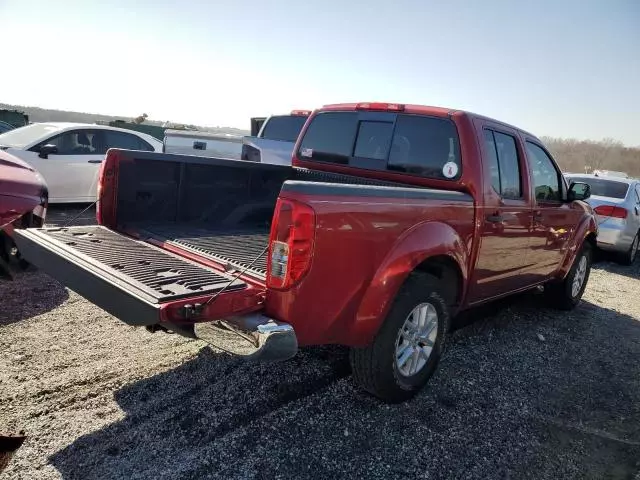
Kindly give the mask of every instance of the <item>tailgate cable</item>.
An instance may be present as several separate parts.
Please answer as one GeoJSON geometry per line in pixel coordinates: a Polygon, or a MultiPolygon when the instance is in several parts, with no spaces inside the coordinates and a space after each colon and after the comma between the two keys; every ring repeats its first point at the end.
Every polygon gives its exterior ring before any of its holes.
{"type": "Polygon", "coordinates": [[[206,306],[212,303],[236,281],[249,269],[268,251],[269,245],[267,245],[255,258],[238,273],[221,289],[213,295],[206,301],[202,304],[198,303],[194,304],[187,304],[182,307],[182,313],[185,319],[188,319],[200,315],[206,306]]]}
{"type": "Polygon", "coordinates": [[[84,209],[74,217],[63,225],[61,228],[65,228],[68,227],[84,213],[91,208],[95,206],[98,202],[98,199],[90,204],[84,209]]]}

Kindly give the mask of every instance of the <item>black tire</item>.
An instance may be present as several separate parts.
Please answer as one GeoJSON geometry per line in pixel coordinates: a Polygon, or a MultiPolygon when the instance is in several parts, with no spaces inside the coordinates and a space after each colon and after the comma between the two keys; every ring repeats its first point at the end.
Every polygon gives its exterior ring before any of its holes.
{"type": "Polygon", "coordinates": [[[362,348],[351,348],[350,359],[354,382],[363,389],[387,403],[396,403],[404,401],[412,397],[424,387],[435,370],[439,361],[450,321],[448,309],[439,285],[439,279],[431,275],[423,273],[412,273],[402,287],[377,335],[369,346],[362,348]],[[396,360],[396,348],[401,330],[412,311],[418,306],[425,303],[432,304],[437,314],[437,330],[432,349],[425,364],[414,375],[406,376],[401,372],[396,360]]]}
{"type": "Polygon", "coordinates": [[[564,279],[550,284],[545,288],[550,306],[562,310],[571,310],[579,304],[589,279],[593,255],[593,251],[590,243],[585,242],[574,260],[573,265],[564,279]],[[586,260],[586,269],[582,283],[578,291],[574,295],[573,288],[574,280],[580,264],[584,257],[586,260]]]}
{"type": "Polygon", "coordinates": [[[636,259],[638,250],[638,242],[640,242],[640,232],[636,234],[636,235],[629,249],[626,253],[622,254],[620,260],[624,265],[633,265],[636,259]]]}

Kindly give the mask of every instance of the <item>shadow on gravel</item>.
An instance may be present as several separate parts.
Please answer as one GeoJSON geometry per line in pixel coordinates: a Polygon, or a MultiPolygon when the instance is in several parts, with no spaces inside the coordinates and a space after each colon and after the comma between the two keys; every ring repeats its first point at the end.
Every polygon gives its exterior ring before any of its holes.
{"type": "Polygon", "coordinates": [[[640,320],[585,302],[570,314],[541,309],[539,295],[529,295],[493,308],[494,312],[477,311],[476,321],[452,333],[443,362],[427,389],[413,401],[400,405],[386,406],[353,388],[344,348],[307,348],[291,361],[269,365],[250,365],[203,348],[198,357],[171,371],[128,385],[114,394],[126,418],[81,438],[49,458],[65,479],[122,478],[130,479],[273,478],[587,478],[633,478],[640,466],[640,320]]]}
{"type": "Polygon", "coordinates": [[[33,317],[52,310],[64,302],[69,296],[68,292],[62,285],[43,273],[35,271],[18,272],[13,281],[0,281],[0,327],[33,317]]]}
{"type": "Polygon", "coordinates": [[[594,268],[601,269],[608,272],[617,274],[640,280],[640,255],[638,255],[635,262],[631,265],[624,265],[620,263],[615,255],[607,252],[601,251],[597,252],[596,263],[594,263],[594,268]]]}

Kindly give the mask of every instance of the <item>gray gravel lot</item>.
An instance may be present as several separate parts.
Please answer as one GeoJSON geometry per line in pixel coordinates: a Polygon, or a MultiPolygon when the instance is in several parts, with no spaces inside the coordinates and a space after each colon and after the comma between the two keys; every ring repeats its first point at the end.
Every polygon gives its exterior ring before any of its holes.
{"type": "MultiPolygon", "coordinates": [[[[250,365],[207,347],[204,343],[128,327],[40,272],[24,272],[13,282],[0,285],[0,432],[24,429],[29,437],[0,479],[317,478],[640,478],[640,263],[625,268],[606,261],[595,265],[582,305],[569,314],[540,308],[540,295],[532,294],[473,312],[458,321],[461,327],[450,337],[443,360],[429,387],[410,403],[387,407],[353,387],[343,348],[307,348],[291,361],[273,365],[250,365]]],[[[73,215],[69,209],[51,215],[58,224],[73,215]]],[[[80,222],[92,223],[91,212],[80,222]]]]}

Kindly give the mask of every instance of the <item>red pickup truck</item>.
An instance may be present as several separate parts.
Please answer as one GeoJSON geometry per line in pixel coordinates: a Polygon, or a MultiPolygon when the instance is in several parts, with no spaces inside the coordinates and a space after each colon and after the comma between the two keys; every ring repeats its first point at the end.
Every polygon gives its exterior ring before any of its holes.
{"type": "Polygon", "coordinates": [[[452,316],[472,306],[542,285],[552,305],[569,310],[579,302],[588,279],[597,230],[593,212],[583,200],[589,196],[589,186],[577,182],[568,186],[551,156],[536,137],[512,126],[463,111],[411,105],[364,103],[324,106],[309,117],[295,145],[292,166],[286,166],[111,149],[102,165],[96,226],[22,230],[16,240],[28,260],[128,324],[181,333],[251,359],[280,360],[293,356],[300,345],[339,344],[350,346],[354,380],[367,391],[390,403],[407,399],[425,384],[435,369],[452,316]]]}

